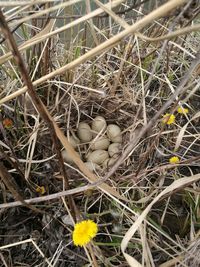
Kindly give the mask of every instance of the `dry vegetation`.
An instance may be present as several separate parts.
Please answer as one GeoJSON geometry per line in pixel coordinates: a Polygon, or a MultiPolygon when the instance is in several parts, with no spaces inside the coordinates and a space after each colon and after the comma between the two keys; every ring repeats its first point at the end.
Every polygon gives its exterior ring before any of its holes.
{"type": "Polygon", "coordinates": [[[200,8],[199,1],[174,0],[170,1],[152,0],[136,0],[90,1],[22,0],[20,1],[0,1],[0,26],[1,30],[0,51],[0,204],[0,266],[8,267],[31,266],[124,266],[141,267],[200,266],[200,229],[199,185],[200,175],[200,45],[200,8]],[[123,139],[118,160],[110,168],[101,168],[93,172],[83,163],[86,159],[88,144],[78,145],[77,153],[68,141],[69,136],[76,133],[80,121],[90,123],[98,115],[105,117],[108,124],[115,123],[122,129],[123,139]],[[97,223],[99,230],[97,235],[91,243],[83,248],[74,246],[72,236],[74,222],[89,218],[97,223]],[[64,147],[72,157],[72,163],[64,163],[61,152],[64,147]],[[162,123],[165,113],[174,114],[175,120],[173,124],[162,123]],[[176,110],[181,107],[188,109],[188,113],[181,114],[176,110]],[[179,157],[176,164],[170,163],[171,157],[179,157]]]}

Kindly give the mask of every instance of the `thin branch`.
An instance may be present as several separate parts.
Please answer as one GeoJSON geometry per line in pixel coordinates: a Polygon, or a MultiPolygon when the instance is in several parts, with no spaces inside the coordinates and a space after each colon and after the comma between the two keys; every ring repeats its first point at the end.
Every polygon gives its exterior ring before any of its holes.
{"type": "MultiPolygon", "coordinates": [[[[58,193],[51,194],[46,196],[38,197],[25,200],[24,199],[25,203],[30,204],[38,203],[40,202],[47,201],[55,199],[66,196],[70,196],[71,195],[80,193],[90,189],[94,188],[99,185],[104,181],[102,180],[97,181],[99,182],[95,182],[91,184],[89,184],[85,186],[80,187],[68,190],[63,191],[58,193]]],[[[24,205],[19,201],[15,201],[13,202],[0,204],[0,209],[7,208],[9,208],[24,205]]]]}

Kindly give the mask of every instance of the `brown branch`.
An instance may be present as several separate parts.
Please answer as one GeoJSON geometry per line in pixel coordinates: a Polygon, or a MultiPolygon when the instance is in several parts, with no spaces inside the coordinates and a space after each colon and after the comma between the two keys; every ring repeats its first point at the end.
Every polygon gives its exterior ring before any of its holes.
{"type": "MultiPolygon", "coordinates": [[[[2,12],[0,8],[0,24],[1,30],[6,38],[13,54],[15,60],[19,68],[23,80],[28,89],[27,89],[30,96],[38,112],[46,123],[49,129],[51,137],[53,141],[55,150],[57,155],[61,173],[64,178],[65,186],[66,189],[69,189],[69,185],[68,178],[66,172],[62,155],[60,151],[60,144],[55,131],[54,125],[52,121],[49,117],[42,102],[39,97],[35,91],[27,70],[23,60],[17,46],[12,34],[9,28],[2,12]]],[[[75,205],[71,196],[69,196],[68,199],[69,204],[72,214],[75,220],[75,205]]]]}

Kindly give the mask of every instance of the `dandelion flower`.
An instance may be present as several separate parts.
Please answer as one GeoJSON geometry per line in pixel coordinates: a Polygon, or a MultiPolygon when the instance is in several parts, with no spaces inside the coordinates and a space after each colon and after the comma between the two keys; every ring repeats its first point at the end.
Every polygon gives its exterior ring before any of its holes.
{"type": "Polygon", "coordinates": [[[176,156],[174,156],[170,158],[169,161],[171,164],[178,164],[180,161],[178,157],[176,156]]]}
{"type": "Polygon", "coordinates": [[[37,186],[36,191],[37,192],[41,194],[42,196],[46,191],[44,186],[37,186]]]}
{"type": "Polygon", "coordinates": [[[177,110],[178,113],[181,114],[186,114],[190,111],[186,108],[179,107],[177,110]]]}
{"type": "Polygon", "coordinates": [[[11,128],[13,125],[13,121],[11,119],[7,118],[6,117],[3,121],[3,126],[7,129],[11,128]]]}
{"type": "Polygon", "coordinates": [[[83,246],[88,244],[91,240],[91,239],[95,237],[98,231],[98,229],[97,225],[94,221],[90,220],[85,220],[79,223],[76,223],[74,229],[72,239],[73,237],[73,241],[76,246],[83,246]]]}
{"type": "Polygon", "coordinates": [[[169,125],[174,123],[175,121],[175,115],[167,113],[163,116],[162,122],[169,125]]]}

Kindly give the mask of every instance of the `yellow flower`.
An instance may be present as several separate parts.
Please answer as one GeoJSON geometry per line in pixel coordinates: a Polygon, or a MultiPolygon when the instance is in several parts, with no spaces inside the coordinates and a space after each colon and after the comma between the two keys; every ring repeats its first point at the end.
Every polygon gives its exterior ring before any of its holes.
{"type": "Polygon", "coordinates": [[[186,114],[190,111],[186,108],[179,107],[178,110],[177,108],[178,113],[182,114],[186,114]]]}
{"type": "Polygon", "coordinates": [[[98,228],[96,223],[91,220],[85,220],[79,223],[76,223],[74,228],[73,235],[73,241],[76,246],[83,246],[87,244],[91,241],[91,239],[95,237],[98,231],[98,228]]]}
{"type": "Polygon", "coordinates": [[[174,123],[175,121],[175,115],[167,113],[163,116],[163,118],[162,122],[169,125],[174,123]]]}
{"type": "Polygon", "coordinates": [[[46,191],[44,186],[37,186],[36,191],[37,192],[41,194],[42,196],[46,191]]]}
{"type": "Polygon", "coordinates": [[[171,164],[178,164],[180,161],[178,157],[176,156],[174,156],[170,158],[169,161],[171,164]]]}

